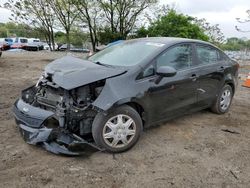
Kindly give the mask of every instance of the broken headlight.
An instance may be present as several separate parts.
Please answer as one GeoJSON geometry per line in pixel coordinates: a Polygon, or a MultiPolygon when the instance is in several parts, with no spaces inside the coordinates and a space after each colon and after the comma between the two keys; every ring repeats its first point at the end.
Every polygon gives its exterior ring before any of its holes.
{"type": "Polygon", "coordinates": [[[38,80],[36,84],[36,87],[38,87],[42,80],[47,78],[48,76],[46,72],[43,72],[39,79],[38,80]]]}
{"type": "Polygon", "coordinates": [[[22,91],[22,97],[21,97],[23,101],[29,104],[32,104],[34,101],[35,96],[37,92],[37,91],[36,87],[32,86],[33,87],[30,87],[22,91]]]}

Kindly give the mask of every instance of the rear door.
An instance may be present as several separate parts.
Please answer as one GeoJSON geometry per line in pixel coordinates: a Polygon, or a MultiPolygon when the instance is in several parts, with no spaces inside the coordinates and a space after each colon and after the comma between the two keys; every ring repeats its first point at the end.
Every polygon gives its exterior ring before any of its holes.
{"type": "Polygon", "coordinates": [[[213,46],[201,44],[196,44],[196,60],[199,65],[199,78],[197,79],[199,86],[197,90],[198,92],[198,107],[202,107],[209,106],[212,104],[218,93],[224,82],[224,74],[226,67],[227,66],[225,62],[221,60],[219,51],[215,48],[213,46]]]}

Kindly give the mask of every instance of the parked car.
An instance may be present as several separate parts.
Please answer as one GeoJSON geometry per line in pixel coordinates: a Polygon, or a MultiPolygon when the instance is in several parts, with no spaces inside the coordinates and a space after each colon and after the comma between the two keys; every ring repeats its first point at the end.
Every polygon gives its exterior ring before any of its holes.
{"type": "Polygon", "coordinates": [[[15,37],[13,44],[11,45],[11,49],[25,49],[28,43],[28,39],[23,37],[17,37],[16,39],[15,37]]]}
{"type": "MultiPolygon", "coordinates": [[[[89,49],[83,48],[78,48],[71,44],[70,43],[70,47],[69,51],[74,52],[88,53],[91,51],[89,49]]],[[[67,49],[67,44],[61,44],[63,45],[59,45],[59,51],[66,51],[67,49]]]]}
{"type": "MultiPolygon", "coordinates": [[[[67,49],[67,44],[61,44],[63,45],[59,46],[59,50],[62,51],[68,50],[67,49]]],[[[75,48],[74,45],[70,44],[70,49],[75,48]]]]}
{"type": "Polygon", "coordinates": [[[76,146],[84,147],[88,146],[111,152],[123,152],[133,147],[138,140],[143,129],[182,115],[208,108],[218,114],[224,114],[229,110],[237,85],[237,81],[239,64],[231,59],[221,50],[209,43],[197,40],[177,38],[146,38],[126,41],[103,50],[93,55],[87,61],[68,56],[57,60],[46,66],[44,72],[36,85],[22,91],[21,98],[15,102],[14,109],[15,118],[23,136],[29,144],[38,144],[52,152],[73,155],[79,154],[82,150],[76,150],[76,146]]]}
{"type": "Polygon", "coordinates": [[[107,47],[108,47],[119,44],[125,41],[123,40],[119,40],[112,42],[108,44],[107,43],[107,47]]]}
{"type": "Polygon", "coordinates": [[[2,45],[2,50],[6,50],[10,49],[10,42],[9,44],[8,39],[4,38],[0,38],[0,42],[2,45]]]}
{"type": "Polygon", "coordinates": [[[73,52],[87,53],[91,52],[90,51],[89,49],[83,48],[78,48],[74,47],[76,48],[71,48],[70,51],[73,52]]]}
{"type": "MultiPolygon", "coordinates": [[[[50,45],[52,49],[52,45],[47,43],[44,43],[43,46],[44,46],[44,50],[50,50],[50,45]]],[[[55,43],[55,50],[58,50],[58,45],[59,44],[55,43]]]]}
{"type": "Polygon", "coordinates": [[[33,38],[29,38],[28,41],[28,43],[25,47],[26,50],[31,51],[36,51],[43,50],[44,48],[43,43],[39,40],[41,39],[33,38]]]}
{"type": "Polygon", "coordinates": [[[11,46],[13,44],[14,40],[13,38],[5,38],[5,41],[11,46]]]}
{"type": "MultiPolygon", "coordinates": [[[[101,45],[96,47],[96,51],[98,52],[101,51],[106,48],[111,46],[119,44],[125,41],[123,40],[117,40],[119,41],[115,41],[110,43],[106,45],[101,45]]],[[[90,53],[93,54],[93,52],[90,53]]]]}

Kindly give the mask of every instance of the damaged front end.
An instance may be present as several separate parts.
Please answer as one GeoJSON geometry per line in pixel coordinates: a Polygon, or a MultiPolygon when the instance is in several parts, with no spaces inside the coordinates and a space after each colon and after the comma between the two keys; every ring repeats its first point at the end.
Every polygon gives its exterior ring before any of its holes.
{"type": "Polygon", "coordinates": [[[33,86],[22,91],[22,97],[15,102],[13,110],[17,124],[24,139],[27,143],[35,145],[40,145],[47,150],[56,154],[75,155],[79,155],[91,150],[101,150],[94,144],[91,133],[92,123],[96,115],[100,110],[92,105],[92,104],[99,95],[105,83],[105,79],[69,90],[63,88],[54,83],[51,75],[44,75],[35,86],[33,86]]]}

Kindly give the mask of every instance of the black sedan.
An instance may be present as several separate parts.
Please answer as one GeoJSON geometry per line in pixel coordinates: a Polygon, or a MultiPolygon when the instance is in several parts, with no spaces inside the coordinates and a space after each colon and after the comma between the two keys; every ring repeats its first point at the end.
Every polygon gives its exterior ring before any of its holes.
{"type": "Polygon", "coordinates": [[[23,90],[21,98],[16,101],[14,108],[15,119],[23,136],[28,143],[40,145],[54,153],[76,155],[84,152],[84,147],[90,147],[111,152],[122,152],[131,148],[138,140],[143,129],[182,115],[208,108],[218,114],[226,113],[229,109],[237,84],[238,71],[239,65],[216,47],[209,43],[196,40],[177,38],[146,38],[126,41],[99,52],[85,60],[67,56],[57,60],[46,66],[44,72],[36,85],[23,90]]]}

